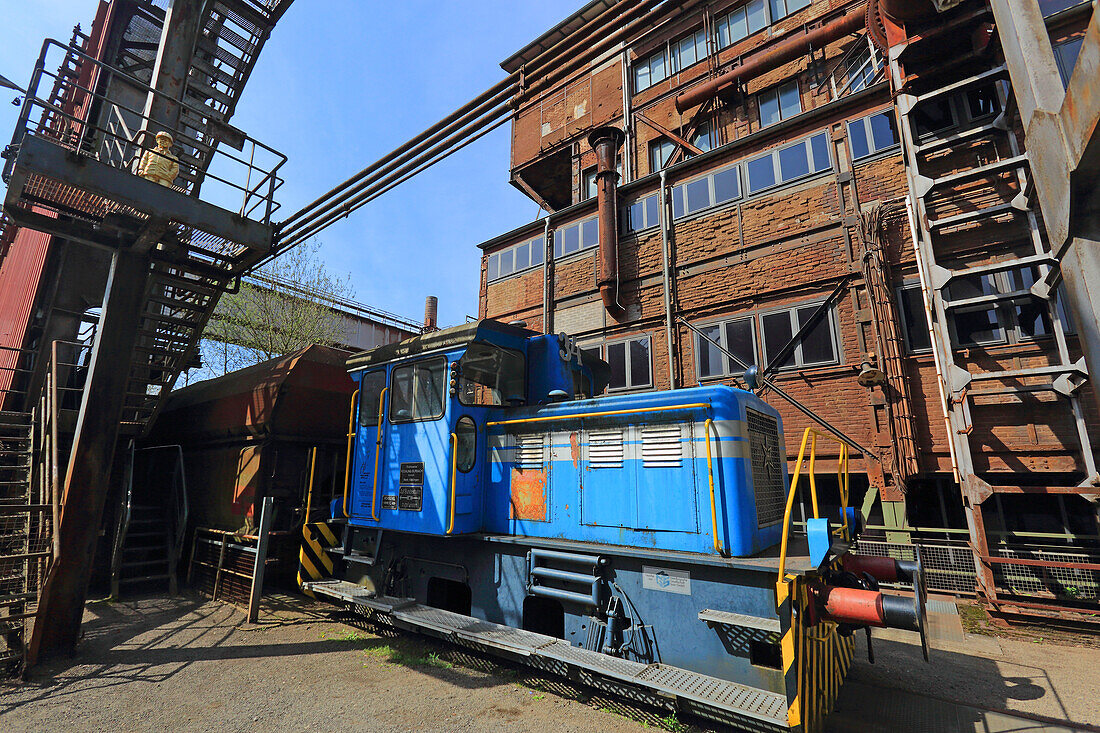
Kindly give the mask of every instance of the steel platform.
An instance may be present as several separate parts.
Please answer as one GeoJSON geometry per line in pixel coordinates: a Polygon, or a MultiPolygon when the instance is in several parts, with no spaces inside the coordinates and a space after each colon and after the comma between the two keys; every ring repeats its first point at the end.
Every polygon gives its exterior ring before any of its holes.
{"type": "Polygon", "coordinates": [[[507,657],[533,667],[560,675],[572,680],[662,708],[693,713],[722,721],[747,731],[787,731],[787,700],[781,695],[660,663],[645,664],[607,655],[575,646],[561,639],[485,621],[420,604],[412,599],[379,596],[364,587],[343,580],[323,580],[303,583],[303,590],[373,613],[384,623],[447,640],[458,645],[507,657]]]}

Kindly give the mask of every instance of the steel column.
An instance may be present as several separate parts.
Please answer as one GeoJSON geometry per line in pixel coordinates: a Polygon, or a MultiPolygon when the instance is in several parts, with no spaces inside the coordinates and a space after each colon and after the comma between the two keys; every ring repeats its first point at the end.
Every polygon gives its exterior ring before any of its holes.
{"type": "Polygon", "coordinates": [[[72,649],[78,640],[88,583],[108,487],[129,375],[129,357],[137,340],[144,301],[144,285],[149,267],[148,258],[122,249],[113,256],[100,323],[96,335],[66,475],[60,522],[58,526],[58,553],[45,584],[31,643],[29,662],[33,666],[38,656],[72,649]]]}
{"type": "MultiPolygon", "coordinates": [[[[145,117],[152,123],[171,130],[177,129],[180,115],[180,101],[184,91],[203,16],[203,0],[173,0],[166,12],[152,77],[155,81],[154,88],[165,96],[149,95],[145,108],[145,117]]],[[[159,130],[149,130],[153,134],[159,130]]]]}

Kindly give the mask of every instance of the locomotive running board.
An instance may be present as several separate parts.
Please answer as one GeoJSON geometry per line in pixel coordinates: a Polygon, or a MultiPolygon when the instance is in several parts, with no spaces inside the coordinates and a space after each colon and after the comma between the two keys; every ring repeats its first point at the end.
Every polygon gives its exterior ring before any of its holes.
{"type": "Polygon", "coordinates": [[[522,663],[636,701],[666,709],[686,711],[748,731],[788,731],[787,702],[783,695],[712,677],[665,664],[635,662],[576,647],[560,639],[485,621],[420,604],[411,599],[378,596],[364,587],[343,580],[323,580],[302,583],[303,590],[373,612],[379,621],[403,629],[427,634],[476,650],[505,656],[522,663]]]}

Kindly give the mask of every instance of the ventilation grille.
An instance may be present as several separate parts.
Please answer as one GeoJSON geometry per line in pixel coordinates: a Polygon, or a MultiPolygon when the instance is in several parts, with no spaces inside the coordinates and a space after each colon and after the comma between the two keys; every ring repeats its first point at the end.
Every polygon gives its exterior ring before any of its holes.
{"type": "Polygon", "coordinates": [[[780,441],[778,433],[778,423],[775,417],[746,408],[746,415],[753,485],[756,508],[758,529],[781,522],[785,506],[784,484],[781,462],[783,458],[780,454],[780,441]]]}
{"type": "Polygon", "coordinates": [[[528,435],[518,435],[515,439],[516,443],[514,463],[515,467],[521,470],[544,470],[544,450],[545,436],[541,434],[530,434],[528,435]]]}
{"type": "Polygon", "coordinates": [[[605,431],[589,433],[589,466],[594,469],[601,468],[622,468],[624,455],[623,431],[605,431]]]}
{"type": "Polygon", "coordinates": [[[675,425],[642,427],[642,453],[643,467],[648,468],[681,467],[683,458],[683,443],[681,425],[675,425]]]}

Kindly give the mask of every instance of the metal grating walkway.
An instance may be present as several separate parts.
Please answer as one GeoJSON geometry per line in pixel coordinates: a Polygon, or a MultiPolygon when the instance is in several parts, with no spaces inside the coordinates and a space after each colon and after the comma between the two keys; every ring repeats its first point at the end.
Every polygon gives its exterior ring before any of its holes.
{"type": "MultiPolygon", "coordinates": [[[[410,630],[428,633],[465,646],[496,651],[519,657],[531,665],[561,674],[573,672],[590,673],[606,680],[615,680],[651,693],[654,704],[666,706],[671,698],[690,710],[720,711],[724,718],[755,730],[787,730],[787,702],[785,696],[664,664],[647,664],[631,661],[576,647],[560,639],[485,621],[419,604],[409,599],[378,597],[363,587],[346,581],[327,580],[304,583],[303,589],[335,600],[388,615],[391,621],[410,630]]],[[[599,685],[599,679],[585,678],[589,683],[599,685]]]]}

